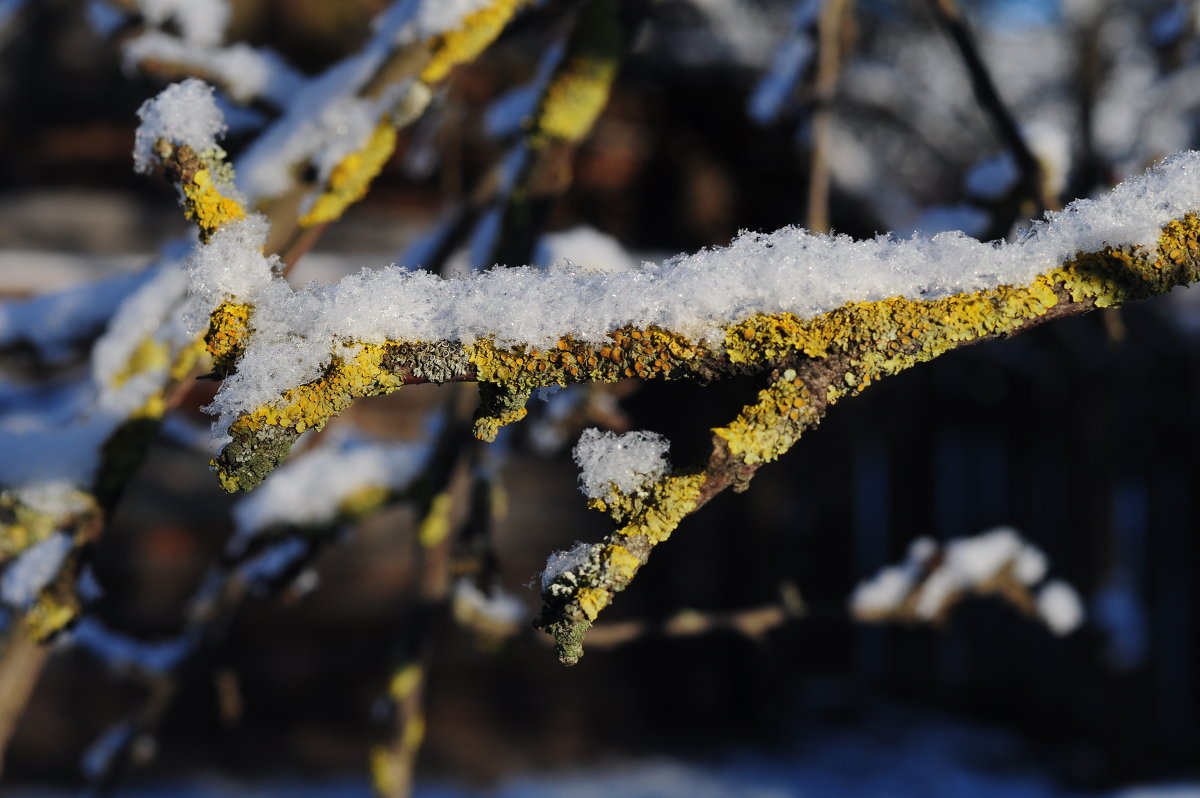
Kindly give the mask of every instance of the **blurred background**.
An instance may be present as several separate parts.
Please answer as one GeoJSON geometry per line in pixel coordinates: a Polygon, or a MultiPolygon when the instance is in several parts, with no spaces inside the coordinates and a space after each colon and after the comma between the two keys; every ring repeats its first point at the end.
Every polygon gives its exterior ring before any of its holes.
{"type": "MultiPolygon", "coordinates": [[[[417,784],[430,796],[438,783],[516,795],[1068,795],[1118,791],[1131,783],[1177,783],[1175,795],[1200,795],[1200,727],[1199,452],[1200,324],[1196,298],[1180,292],[1148,303],[1049,325],[1011,340],[964,349],[882,383],[840,407],[742,495],[723,495],[685,522],[604,617],[581,664],[565,669],[530,623],[541,602],[529,585],[553,550],[604,537],[610,522],[584,507],[569,449],[584,424],[664,433],[676,464],[705,458],[710,428],[733,417],[757,384],[622,383],[578,413],[535,401],[530,416],[481,457],[495,491],[488,528],[499,582],[524,612],[498,639],[444,618],[432,628],[417,784]],[[995,596],[964,601],[940,624],[862,625],[847,610],[852,591],[924,535],[943,541],[1010,524],[1048,556],[1051,574],[1075,586],[1087,611],[1082,628],[1062,637],[995,596]]],[[[962,0],[961,5],[898,1],[662,0],[627,4],[628,47],[604,112],[572,156],[573,180],[542,220],[554,256],[587,260],[599,239],[634,262],[728,243],[738,232],[801,224],[862,237],[962,230],[984,239],[1013,238],[1044,211],[1102,191],[1172,152],[1196,146],[1200,82],[1197,5],[1163,0],[962,0]],[[1002,105],[990,110],[946,20],[965,20],[1002,105]]],[[[418,517],[404,502],[338,531],[294,584],[237,611],[221,644],[173,679],[175,694],[126,785],[217,794],[266,783],[265,794],[360,793],[390,675],[419,584],[418,517]]],[[[5,304],[140,268],[167,239],[189,234],[170,187],[130,169],[136,108],[166,83],[155,70],[122,65],[122,46],[141,29],[136,17],[108,26],[102,2],[11,1],[0,5],[0,290],[5,304]]],[[[367,197],[329,228],[288,278],[300,285],[414,257],[412,246],[481,184],[509,147],[497,103],[531,79],[573,4],[549,1],[529,7],[478,60],[455,71],[423,118],[408,129],[367,197]]],[[[232,505],[184,431],[155,443],[92,555],[102,595],[88,611],[122,637],[167,647],[186,629],[186,607],[233,532],[232,505]]],[[[94,742],[161,689],[161,682],[68,643],[55,650],[9,747],[1,795],[73,788],[94,742]]],[[[360,47],[384,1],[243,0],[234,3],[226,40],[273,48],[302,73],[314,75],[360,47]]],[[[423,386],[356,403],[346,418],[378,440],[409,440],[455,386],[423,386]]],[[[271,112],[256,106],[230,113],[226,148],[235,157],[271,112]]],[[[176,415],[179,430],[196,431],[214,386],[199,382],[176,415]]],[[[15,345],[2,353],[8,380],[43,375],[37,354],[15,345]]],[[[443,256],[470,269],[465,240],[443,256]]],[[[83,354],[55,365],[61,375],[86,367],[83,354]]]]}

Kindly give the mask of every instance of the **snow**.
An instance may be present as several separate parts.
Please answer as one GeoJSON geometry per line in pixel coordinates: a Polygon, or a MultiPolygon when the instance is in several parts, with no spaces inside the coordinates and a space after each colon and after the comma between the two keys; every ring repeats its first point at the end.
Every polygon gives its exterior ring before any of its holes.
{"type": "Polygon", "coordinates": [[[996,200],[1009,193],[1021,176],[1011,153],[1005,152],[999,156],[980,162],[965,177],[964,186],[971,195],[986,200],[996,200]]]}
{"type": "Polygon", "coordinates": [[[198,334],[207,328],[212,310],[222,303],[231,299],[265,295],[272,287],[281,288],[282,284],[272,284],[272,276],[280,271],[282,266],[276,255],[266,256],[262,254],[269,231],[269,224],[264,216],[251,214],[243,218],[222,225],[213,235],[208,245],[196,249],[186,262],[186,281],[189,299],[186,321],[188,332],[198,334]]]}
{"type": "Polygon", "coordinates": [[[0,599],[12,607],[25,609],[35,601],[39,593],[57,576],[73,546],[73,539],[69,534],[57,532],[46,539],[27,549],[8,565],[0,579],[0,599]]]}
{"type": "Polygon", "coordinates": [[[117,386],[117,377],[126,371],[132,354],[147,336],[172,347],[173,351],[189,343],[191,339],[179,315],[180,305],[186,296],[187,278],[178,247],[168,247],[148,277],[137,290],[123,301],[105,333],[97,342],[91,353],[91,369],[92,379],[99,393],[99,406],[111,412],[125,415],[140,407],[159,385],[168,368],[165,364],[155,372],[148,372],[132,378],[117,386]]]}
{"type": "Polygon", "coordinates": [[[158,27],[172,21],[180,32],[184,40],[201,45],[217,45],[222,41],[229,20],[230,10],[227,0],[133,0],[148,24],[158,27]]]}
{"type": "Polygon", "coordinates": [[[589,226],[582,225],[568,230],[546,234],[541,237],[532,257],[533,263],[544,268],[572,272],[612,273],[629,271],[637,267],[637,263],[616,238],[589,226]]]}
{"type": "Polygon", "coordinates": [[[417,0],[415,12],[406,27],[402,28],[398,34],[399,43],[426,40],[438,35],[460,27],[467,16],[495,3],[495,0],[417,0]]]}
{"type": "Polygon", "coordinates": [[[656,433],[645,431],[636,431],[620,434],[590,428],[584,430],[572,453],[580,471],[581,491],[590,498],[597,499],[607,498],[614,489],[623,493],[631,493],[660,478],[670,466],[665,457],[670,445],[666,438],[656,433]]]}
{"type": "Polygon", "coordinates": [[[747,105],[751,118],[761,125],[767,125],[775,121],[787,100],[791,97],[797,84],[805,75],[817,49],[813,31],[820,9],[820,3],[815,0],[800,0],[793,9],[790,34],[776,50],[770,67],[749,97],[747,105]]]}
{"type": "Polygon", "coordinates": [[[304,78],[284,62],[280,56],[269,49],[252,47],[243,43],[238,43],[225,47],[212,47],[192,42],[155,30],[151,30],[127,41],[123,46],[123,67],[131,73],[139,63],[148,60],[184,65],[202,72],[220,84],[234,100],[245,104],[259,97],[278,107],[284,107],[301,86],[304,78]]]}
{"type": "Polygon", "coordinates": [[[7,414],[0,426],[0,450],[6,455],[0,462],[0,484],[27,489],[47,483],[68,483],[87,490],[91,486],[102,445],[114,429],[160,389],[169,372],[166,364],[122,380],[132,355],[143,341],[151,340],[168,350],[167,361],[192,340],[183,328],[179,309],[185,296],[186,276],[182,268],[183,251],[191,245],[167,244],[160,259],[137,279],[137,288],[123,297],[105,332],[92,348],[89,380],[42,396],[39,407],[31,410],[13,388],[8,398],[23,412],[7,414]]]}
{"type": "Polygon", "coordinates": [[[135,731],[133,724],[129,721],[122,721],[113,725],[91,743],[82,756],[80,762],[80,770],[85,777],[93,781],[101,779],[111,766],[114,757],[129,744],[135,731]]]}
{"type": "Polygon", "coordinates": [[[293,186],[296,166],[309,162],[317,167],[319,180],[326,181],[335,166],[347,155],[360,149],[383,116],[403,108],[405,115],[418,115],[432,97],[427,87],[411,79],[394,85],[374,100],[358,96],[394,48],[451,30],[461,22],[463,16],[486,4],[478,0],[398,0],[374,19],[372,36],[360,52],[341,61],[295,89],[283,115],[248,147],[237,161],[238,186],[253,202],[282,194],[293,186]]]}
{"type": "Polygon", "coordinates": [[[271,546],[255,557],[242,564],[239,570],[242,577],[254,586],[279,577],[309,551],[309,544],[298,538],[287,538],[271,546]]]}
{"type": "Polygon", "coordinates": [[[1000,527],[972,537],[949,540],[944,547],[943,561],[928,578],[916,598],[915,610],[918,616],[931,619],[939,615],[952,595],[971,590],[992,580],[1006,567],[1012,568],[1012,575],[1020,581],[1022,576],[1035,576],[1038,580],[1045,574],[1045,556],[1023,541],[1013,528],[1000,527]]]}
{"type": "Polygon", "coordinates": [[[250,538],[271,526],[313,526],[332,523],[338,516],[342,502],[364,488],[379,487],[394,491],[402,490],[421,474],[429,456],[429,445],[422,443],[387,443],[372,441],[356,435],[347,425],[340,425],[329,432],[321,446],[289,460],[273,472],[258,489],[236,503],[233,512],[236,530],[228,550],[236,555],[244,549],[250,538]]]}
{"type": "Polygon", "coordinates": [[[482,617],[506,626],[524,625],[528,616],[528,612],[523,604],[517,599],[497,586],[493,587],[489,593],[485,593],[479,589],[471,579],[464,577],[456,581],[453,588],[453,600],[456,616],[461,613],[471,617],[482,617]]]}
{"type": "MultiPolygon", "coordinates": [[[[973,536],[952,539],[943,544],[938,558],[938,544],[926,536],[913,541],[902,564],[884,568],[857,586],[848,601],[852,615],[861,620],[880,620],[890,616],[903,617],[906,603],[912,601],[911,611],[918,619],[931,620],[939,618],[961,596],[987,587],[1007,569],[1008,575],[1021,586],[1031,590],[1045,579],[1050,566],[1047,557],[1040,549],[1024,540],[1011,527],[998,527],[973,536]]],[[[1073,588],[1060,580],[1052,580],[1041,585],[1034,596],[1035,612],[1056,635],[1066,635],[1078,628],[1085,616],[1082,602],[1073,588]]]]}
{"type": "Polygon", "coordinates": [[[165,139],[173,143],[189,146],[198,153],[217,148],[217,137],[226,130],[223,117],[216,104],[212,87],[194,77],[171,85],[145,103],[136,111],[141,122],[136,131],[134,153],[135,170],[141,174],[151,171],[155,157],[152,149],[158,139],[165,139]]]}
{"type": "MultiPolygon", "coordinates": [[[[733,748],[694,757],[647,755],[595,761],[545,773],[507,774],[498,784],[484,789],[419,780],[413,798],[702,798],[1002,798],[1190,798],[1200,795],[1200,783],[1166,782],[1087,792],[1062,786],[1062,777],[1047,762],[1047,753],[1008,731],[925,712],[887,706],[870,709],[864,722],[828,722],[812,734],[784,732],[768,754],[733,748]]],[[[231,782],[228,778],[202,775],[184,781],[131,783],[120,792],[134,798],[212,798],[276,796],[299,798],[368,798],[372,793],[366,777],[269,777],[253,783],[231,782]]],[[[37,792],[47,798],[57,798],[73,792],[37,792]]]]}
{"type": "Polygon", "coordinates": [[[134,668],[153,673],[165,673],[172,670],[191,654],[200,640],[198,631],[188,631],[176,637],[157,641],[141,640],[110,628],[94,616],[84,615],[69,633],[68,643],[85,649],[98,657],[114,670],[124,670],[134,668]]]}
{"type": "Polygon", "coordinates": [[[921,537],[910,544],[904,564],[882,568],[874,577],[859,584],[852,594],[850,601],[851,612],[857,617],[864,617],[885,614],[898,608],[913,590],[927,564],[937,551],[937,545],[931,538],[921,537]]]}
{"type": "Polygon", "coordinates": [[[88,0],[85,10],[85,16],[90,26],[102,36],[108,36],[114,33],[124,25],[127,19],[126,15],[112,5],[106,0],[88,0]]]}
{"type": "Polygon", "coordinates": [[[1056,635],[1064,636],[1076,630],[1083,622],[1085,615],[1082,601],[1074,588],[1060,580],[1053,580],[1046,583],[1039,591],[1036,598],[1037,612],[1047,625],[1056,635]]]}
{"type": "Polygon", "coordinates": [[[149,272],[122,273],[25,300],[0,302],[0,347],[11,347],[21,342],[32,346],[43,359],[50,361],[63,359],[71,353],[73,344],[102,328],[125,298],[143,284],[149,272]]]}
{"type": "Polygon", "coordinates": [[[92,420],[58,426],[12,429],[0,428],[0,451],[4,451],[4,458],[0,459],[0,485],[28,488],[44,483],[58,483],[66,481],[81,487],[89,486],[99,461],[100,448],[115,426],[115,419],[101,416],[92,420]]]}
{"type": "Polygon", "coordinates": [[[277,280],[265,296],[238,296],[256,305],[255,336],[237,376],[225,382],[214,405],[225,427],[237,416],[274,399],[286,389],[314,378],[345,341],[448,340],[466,343],[493,336],[497,343],[547,347],[566,335],[598,343],[610,331],[628,325],[655,325],[712,343],[722,341],[722,327],[755,314],[790,312],[807,319],[852,301],[872,301],[898,296],[926,300],[1008,284],[1025,284],[1081,251],[1093,251],[1108,243],[1154,246],[1162,223],[1200,207],[1200,153],[1188,152],[1171,157],[1138,178],[1130,180],[1095,200],[1077,200],[1063,212],[1051,213],[1015,242],[981,242],[961,234],[945,233],[931,239],[879,237],[859,242],[841,235],[815,235],[791,226],[772,233],[743,233],[727,247],[703,250],[623,272],[601,273],[523,267],[496,269],[453,280],[392,267],[354,274],[334,286],[314,287],[284,295],[277,280]]]}
{"type": "Polygon", "coordinates": [[[45,482],[4,492],[15,498],[22,504],[35,512],[50,515],[66,516],[81,513],[89,508],[89,503],[73,484],[65,481],[45,482]]]}
{"type": "Polygon", "coordinates": [[[535,112],[543,94],[565,52],[565,46],[559,41],[546,48],[541,58],[534,76],[529,82],[510,91],[493,102],[485,115],[484,128],[488,136],[495,138],[502,138],[514,135],[520,131],[525,123],[535,112]]]}

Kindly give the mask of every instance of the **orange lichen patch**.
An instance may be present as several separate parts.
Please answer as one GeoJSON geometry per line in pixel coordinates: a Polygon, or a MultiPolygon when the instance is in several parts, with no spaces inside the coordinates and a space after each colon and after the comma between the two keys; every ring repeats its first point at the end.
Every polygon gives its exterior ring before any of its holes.
{"type": "Polygon", "coordinates": [[[308,212],[299,219],[301,227],[310,227],[338,219],[348,206],[361,199],[394,151],[398,137],[395,128],[387,118],[379,122],[363,147],[347,156],[335,166],[331,173],[324,191],[317,196],[308,212]]]}
{"type": "Polygon", "coordinates": [[[209,327],[204,337],[206,351],[213,357],[213,370],[219,375],[226,375],[232,373],[247,341],[250,331],[251,305],[226,301],[217,306],[210,315],[209,327]]]}
{"type": "Polygon", "coordinates": [[[525,0],[496,0],[490,4],[464,17],[461,27],[435,36],[428,44],[431,56],[419,75],[423,82],[433,84],[442,81],[455,66],[471,61],[483,51],[500,33],[525,0]]]}

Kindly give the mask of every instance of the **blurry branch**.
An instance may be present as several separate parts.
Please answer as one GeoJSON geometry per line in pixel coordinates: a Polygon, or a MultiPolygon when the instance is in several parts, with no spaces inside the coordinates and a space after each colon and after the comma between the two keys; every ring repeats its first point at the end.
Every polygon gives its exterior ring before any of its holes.
{"type": "Polygon", "coordinates": [[[814,109],[812,117],[812,140],[810,153],[807,228],[814,232],[826,232],[830,231],[829,200],[831,174],[830,163],[830,151],[833,126],[833,106],[841,65],[852,24],[852,0],[823,0],[818,21],[817,65],[814,88],[814,109]]]}
{"type": "Polygon", "coordinates": [[[527,153],[524,167],[505,198],[498,237],[491,252],[477,265],[486,266],[496,263],[514,265],[527,263],[554,200],[565,192],[571,185],[574,155],[607,104],[612,84],[616,76],[625,41],[616,0],[589,0],[579,10],[562,59],[544,90],[520,145],[527,153]]]}
{"type": "MultiPolygon", "coordinates": [[[[50,652],[49,647],[18,632],[7,634],[0,657],[0,753],[6,749],[28,702],[50,652]]],[[[0,771],[4,766],[0,760],[0,771]]]]}
{"type": "Polygon", "coordinates": [[[578,10],[564,48],[550,47],[542,57],[551,61],[538,89],[537,101],[528,116],[521,121],[522,136],[479,183],[465,204],[406,256],[406,261],[430,271],[439,271],[472,230],[480,243],[473,255],[472,268],[527,264],[555,200],[568,190],[572,181],[574,156],[606,106],[629,32],[623,29],[616,0],[587,0],[578,10]],[[487,229],[491,216],[496,216],[495,231],[487,229]]]}
{"type": "MultiPolygon", "coordinates": [[[[426,110],[435,88],[445,82],[456,66],[471,61],[491,44],[526,0],[495,0],[462,18],[456,27],[412,44],[398,44],[399,30],[391,30],[395,23],[406,24],[413,5],[400,1],[384,14],[374,41],[367,45],[366,52],[379,47],[388,52],[357,90],[357,99],[374,102],[379,119],[373,131],[354,149],[336,162],[323,180],[298,179],[307,168],[321,171],[313,153],[306,154],[307,163],[290,163],[285,168],[295,181],[294,189],[257,200],[272,223],[272,237],[267,250],[278,252],[288,268],[311,247],[324,225],[340,217],[349,205],[361,199],[396,147],[396,131],[410,124],[426,110]]],[[[287,143],[296,128],[311,122],[314,110],[297,103],[282,119],[260,137],[257,158],[270,159],[280,155],[265,149],[287,143]]],[[[326,76],[337,75],[354,57],[327,70],[326,76]]],[[[319,92],[323,86],[316,80],[309,84],[319,92]]]]}
{"type": "Polygon", "coordinates": [[[991,74],[983,60],[973,33],[956,0],[928,0],[936,19],[952,38],[960,53],[971,78],[975,94],[983,110],[990,118],[998,136],[1010,150],[1018,167],[1026,194],[1037,206],[1031,216],[1040,216],[1044,211],[1061,209],[1061,205],[1057,197],[1051,196],[1041,166],[1022,135],[1011,112],[1000,95],[991,74]]]}
{"type": "Polygon", "coordinates": [[[708,612],[691,609],[684,609],[661,621],[655,622],[640,620],[604,623],[593,628],[588,635],[589,648],[604,650],[618,647],[652,637],[669,638],[693,637],[720,632],[728,632],[739,635],[753,642],[762,642],[768,633],[789,623],[806,617],[808,611],[795,585],[788,583],[780,587],[781,598],[779,602],[746,609],[708,612]]]}

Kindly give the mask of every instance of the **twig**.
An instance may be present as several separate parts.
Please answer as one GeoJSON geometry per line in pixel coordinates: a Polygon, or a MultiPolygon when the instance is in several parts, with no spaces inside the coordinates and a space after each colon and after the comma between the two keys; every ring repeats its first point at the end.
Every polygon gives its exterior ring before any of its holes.
{"type": "Polygon", "coordinates": [[[975,94],[982,108],[991,120],[997,134],[1010,150],[1020,171],[1023,186],[1027,194],[1038,206],[1034,216],[1040,216],[1044,211],[1060,209],[1061,205],[1056,197],[1051,196],[1040,165],[1021,133],[1008,107],[1000,96],[994,81],[980,54],[975,38],[956,0],[928,0],[934,16],[955,42],[971,78],[975,94]]]}
{"type": "Polygon", "coordinates": [[[812,137],[809,166],[807,229],[814,232],[826,232],[830,231],[829,196],[831,179],[830,168],[830,149],[832,137],[832,104],[835,96],[842,57],[842,47],[844,28],[850,14],[850,0],[824,0],[818,22],[818,59],[814,89],[814,110],[812,116],[812,137]]]}

